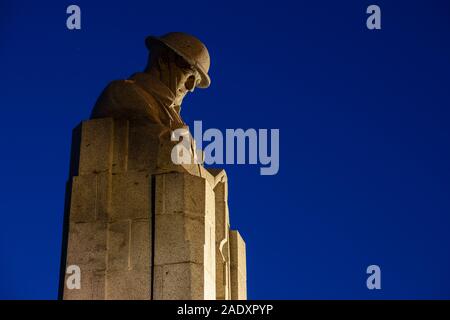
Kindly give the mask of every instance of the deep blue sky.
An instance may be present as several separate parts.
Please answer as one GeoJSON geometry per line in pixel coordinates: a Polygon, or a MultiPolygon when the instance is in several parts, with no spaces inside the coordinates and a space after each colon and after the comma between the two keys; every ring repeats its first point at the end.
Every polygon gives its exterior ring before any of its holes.
{"type": "Polygon", "coordinates": [[[229,201],[232,226],[239,229],[247,244],[248,296],[253,299],[295,299],[450,298],[450,5],[447,0],[398,1],[137,1],[16,1],[0,0],[0,103],[1,111],[0,142],[1,149],[0,166],[0,299],[55,299],[57,294],[65,183],[68,176],[71,129],[87,117],[97,97],[109,81],[126,77],[145,66],[147,55],[144,40],[146,35],[182,31],[196,35],[207,44],[212,58],[211,74],[212,86],[186,97],[182,115],[189,123],[202,119],[205,127],[228,128],[279,128],[281,139],[280,170],[277,176],[260,176],[258,167],[247,165],[226,165],[230,187],[229,201]],[[382,31],[368,31],[365,25],[366,7],[377,3],[382,9],[382,31]],[[66,30],[66,7],[74,2],[82,9],[82,31],[66,30]],[[369,291],[366,287],[366,266],[379,264],[382,271],[382,291],[369,291]]]}

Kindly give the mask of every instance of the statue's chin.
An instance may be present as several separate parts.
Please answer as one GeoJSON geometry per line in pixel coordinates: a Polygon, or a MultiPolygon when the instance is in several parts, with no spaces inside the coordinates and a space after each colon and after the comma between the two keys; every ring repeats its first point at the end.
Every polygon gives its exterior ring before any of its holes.
{"type": "Polygon", "coordinates": [[[178,106],[181,106],[182,102],[183,102],[184,96],[183,97],[177,98],[174,100],[174,104],[178,106]]]}

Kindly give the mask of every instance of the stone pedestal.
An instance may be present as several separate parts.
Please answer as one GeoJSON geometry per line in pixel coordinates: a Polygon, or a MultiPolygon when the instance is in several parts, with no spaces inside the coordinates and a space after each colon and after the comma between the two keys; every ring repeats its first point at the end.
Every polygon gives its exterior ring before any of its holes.
{"type": "Polygon", "coordinates": [[[132,121],[107,118],[85,121],[74,130],[72,146],[70,177],[67,185],[65,227],[60,283],[60,298],[65,299],[242,299],[246,299],[245,244],[238,233],[230,230],[227,200],[227,177],[223,170],[207,170],[201,165],[174,165],[170,159],[170,151],[174,145],[166,129],[160,126],[132,121]],[[77,265],[81,271],[81,289],[68,289],[66,267],[77,265]]]}

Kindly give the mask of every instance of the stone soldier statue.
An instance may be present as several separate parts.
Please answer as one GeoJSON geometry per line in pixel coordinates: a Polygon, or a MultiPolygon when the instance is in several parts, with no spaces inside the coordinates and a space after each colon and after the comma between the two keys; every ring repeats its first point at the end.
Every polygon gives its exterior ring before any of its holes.
{"type": "Polygon", "coordinates": [[[208,50],[202,42],[189,34],[178,32],[172,32],[160,37],[149,36],[146,40],[146,45],[150,52],[148,64],[144,72],[138,72],[126,80],[117,80],[110,83],[99,97],[90,118],[102,118],[111,117],[117,119],[140,120],[161,125],[172,130],[186,126],[180,115],[181,104],[186,93],[194,91],[195,87],[206,88],[210,85],[210,79],[208,75],[210,60],[208,50]]]}
{"type": "MultiPolygon", "coordinates": [[[[200,162],[192,161],[180,163],[174,161],[173,154],[177,154],[178,141],[172,139],[176,132],[185,131],[186,126],[180,115],[180,107],[184,97],[196,87],[205,88],[211,84],[208,74],[210,59],[207,49],[196,37],[183,33],[170,33],[160,37],[147,37],[146,43],[150,53],[148,65],[144,72],[136,73],[126,80],[113,81],[103,91],[92,111],[90,120],[82,122],[74,131],[71,157],[70,176],[67,187],[65,224],[59,297],[65,299],[141,299],[145,300],[174,299],[246,299],[246,276],[245,243],[238,232],[230,229],[228,203],[228,181],[224,170],[205,168],[200,162]],[[78,266],[81,273],[79,288],[73,290],[72,275],[66,271],[66,266],[78,266]]],[[[190,139],[189,160],[198,158],[194,140],[190,139]]]]}

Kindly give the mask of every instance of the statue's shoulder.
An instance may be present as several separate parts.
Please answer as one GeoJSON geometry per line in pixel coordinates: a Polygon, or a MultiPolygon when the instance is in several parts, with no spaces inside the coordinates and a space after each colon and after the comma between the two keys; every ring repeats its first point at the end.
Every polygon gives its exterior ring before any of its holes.
{"type": "Polygon", "coordinates": [[[133,80],[126,79],[123,79],[119,80],[114,80],[107,84],[108,85],[104,88],[103,93],[107,92],[112,93],[121,93],[125,91],[133,91],[137,89],[137,85],[135,81],[133,80]]]}
{"type": "Polygon", "coordinates": [[[157,101],[137,84],[135,80],[131,79],[127,79],[123,80],[115,80],[110,82],[104,89],[98,98],[91,114],[91,118],[115,117],[116,118],[152,118],[156,121],[156,112],[153,110],[158,108],[157,101]]]}
{"type": "Polygon", "coordinates": [[[145,99],[147,103],[156,104],[157,102],[153,97],[151,93],[146,90],[139,82],[136,78],[131,77],[131,78],[123,80],[115,80],[110,82],[106,87],[102,93],[101,96],[113,98],[117,101],[121,101],[126,98],[126,101],[140,99],[145,99]]]}

